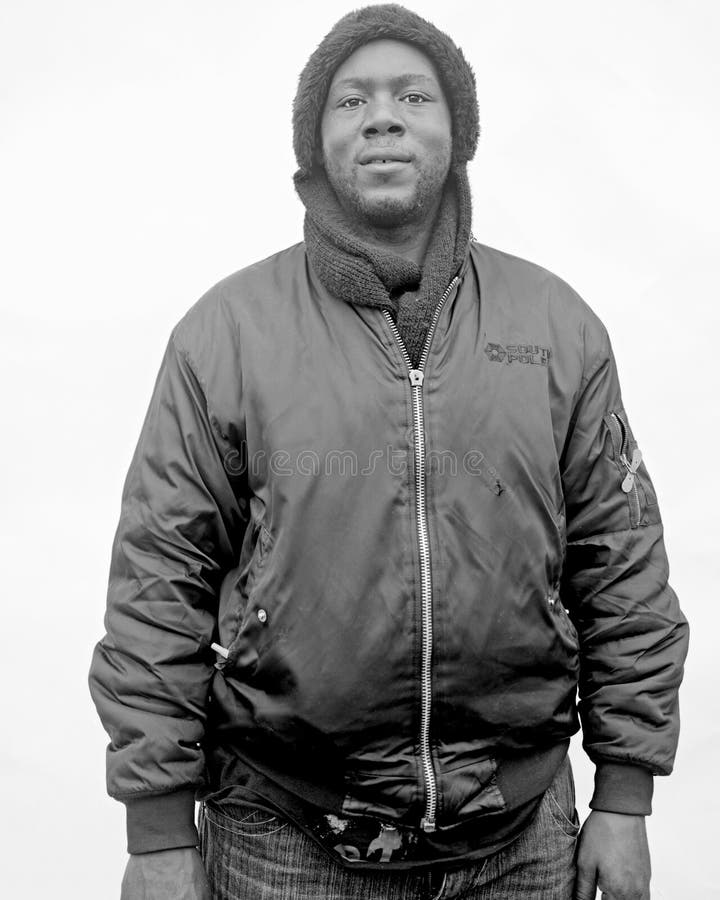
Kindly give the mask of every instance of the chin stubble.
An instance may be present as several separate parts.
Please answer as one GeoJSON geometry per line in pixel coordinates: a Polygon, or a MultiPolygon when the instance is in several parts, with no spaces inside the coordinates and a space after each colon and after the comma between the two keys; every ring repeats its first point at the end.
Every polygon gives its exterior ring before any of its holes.
{"type": "Polygon", "coordinates": [[[447,167],[421,172],[413,195],[405,200],[391,198],[381,198],[374,202],[364,198],[354,183],[327,167],[328,179],[343,208],[360,224],[378,228],[391,228],[416,223],[422,223],[434,209],[448,173],[447,167]]]}

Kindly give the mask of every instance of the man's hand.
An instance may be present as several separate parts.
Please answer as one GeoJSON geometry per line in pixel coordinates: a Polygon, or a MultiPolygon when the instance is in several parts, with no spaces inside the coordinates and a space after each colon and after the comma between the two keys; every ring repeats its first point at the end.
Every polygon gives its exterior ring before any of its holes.
{"type": "Polygon", "coordinates": [[[152,852],[144,854],[131,855],[127,864],[121,887],[121,900],[211,900],[211,894],[207,877],[200,854],[196,848],[186,847],[152,852]]]}
{"type": "Polygon", "coordinates": [[[602,900],[650,900],[649,887],[651,868],[644,816],[622,814],[593,810],[582,827],[578,841],[575,900],[595,900],[597,887],[602,891],[602,900]]]}

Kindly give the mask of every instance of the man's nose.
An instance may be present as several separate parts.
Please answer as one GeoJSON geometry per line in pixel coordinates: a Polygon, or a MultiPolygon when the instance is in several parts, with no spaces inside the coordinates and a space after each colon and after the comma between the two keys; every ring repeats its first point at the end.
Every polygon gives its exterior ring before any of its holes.
{"type": "Polygon", "coordinates": [[[378,101],[369,104],[365,122],[363,126],[363,136],[368,137],[375,137],[390,134],[398,138],[404,133],[405,128],[401,118],[391,102],[378,101]]]}

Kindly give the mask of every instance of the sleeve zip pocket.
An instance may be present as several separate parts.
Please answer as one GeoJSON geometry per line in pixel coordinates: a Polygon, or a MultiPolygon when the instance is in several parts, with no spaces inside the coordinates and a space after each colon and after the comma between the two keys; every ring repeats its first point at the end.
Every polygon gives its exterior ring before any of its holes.
{"type": "MultiPolygon", "coordinates": [[[[621,477],[620,488],[627,495],[631,528],[635,529],[641,524],[642,514],[640,467],[642,463],[642,454],[634,439],[628,423],[623,411],[618,410],[609,413],[604,418],[611,437],[615,460],[620,472],[621,477]]],[[[647,497],[643,489],[643,496],[647,497]]]]}

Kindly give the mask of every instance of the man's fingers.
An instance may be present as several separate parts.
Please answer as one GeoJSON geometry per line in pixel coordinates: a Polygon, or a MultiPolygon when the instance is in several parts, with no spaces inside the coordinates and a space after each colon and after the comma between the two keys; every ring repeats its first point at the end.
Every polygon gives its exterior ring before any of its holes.
{"type": "Polygon", "coordinates": [[[578,868],[575,887],[574,900],[595,900],[596,894],[597,873],[596,869],[588,870],[589,869],[578,868]]]}

